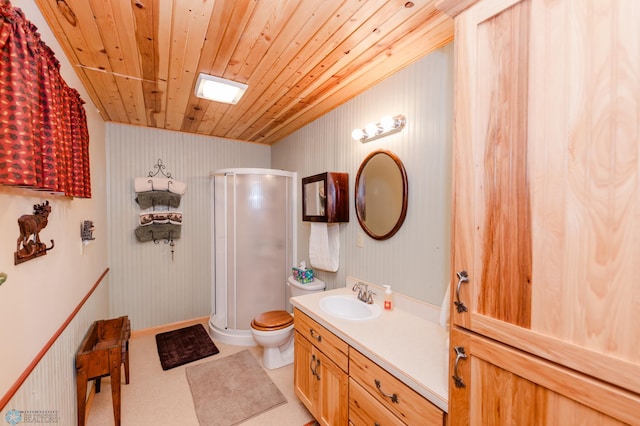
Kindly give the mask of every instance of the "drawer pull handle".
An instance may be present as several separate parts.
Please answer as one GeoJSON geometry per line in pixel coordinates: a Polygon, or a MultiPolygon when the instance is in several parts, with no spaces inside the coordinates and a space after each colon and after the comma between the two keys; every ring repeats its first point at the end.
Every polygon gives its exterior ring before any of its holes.
{"type": "Polygon", "coordinates": [[[315,355],[312,355],[310,366],[311,371],[314,376],[319,380],[320,380],[320,373],[316,371],[320,365],[320,360],[318,357],[317,359],[315,355]],[[314,365],[315,362],[315,367],[314,365]]]}
{"type": "Polygon", "coordinates": [[[382,395],[388,398],[394,403],[399,403],[398,397],[396,393],[390,394],[386,394],[381,388],[381,382],[377,379],[374,380],[377,389],[382,395]]]}
{"type": "Polygon", "coordinates": [[[311,337],[320,342],[322,341],[322,339],[321,335],[315,335],[315,331],[311,328],[309,330],[311,337]]]}
{"type": "Polygon", "coordinates": [[[461,359],[467,359],[467,356],[465,352],[464,347],[460,346],[456,346],[454,349],[456,354],[456,358],[454,364],[454,375],[452,376],[456,388],[465,388],[466,386],[462,379],[458,374],[458,364],[461,359]]]}
{"type": "Polygon", "coordinates": [[[463,271],[457,272],[458,279],[459,279],[457,284],[456,291],[456,300],[454,303],[456,307],[458,313],[468,312],[467,308],[464,304],[460,299],[460,288],[462,283],[468,283],[469,281],[468,275],[467,271],[463,271]]]}

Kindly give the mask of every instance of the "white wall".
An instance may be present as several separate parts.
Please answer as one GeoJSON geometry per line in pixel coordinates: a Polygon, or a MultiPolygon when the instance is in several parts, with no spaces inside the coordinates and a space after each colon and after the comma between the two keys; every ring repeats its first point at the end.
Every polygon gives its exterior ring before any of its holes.
{"type": "Polygon", "coordinates": [[[190,134],[109,123],[107,127],[108,177],[109,193],[108,212],[111,312],[112,316],[128,315],[135,330],[206,316],[211,313],[211,219],[210,172],[221,168],[244,167],[269,168],[271,159],[269,146],[190,134]],[[134,235],[138,220],[140,209],[136,202],[133,187],[134,178],[152,173],[159,158],[166,167],[165,173],[171,173],[174,178],[188,185],[178,210],[183,212],[182,236],[175,241],[173,260],[169,245],[164,243],[138,242],[134,235]]]}
{"type": "MultiPolygon", "coordinates": [[[[348,172],[350,184],[350,223],[340,225],[340,267],[337,273],[318,272],[318,276],[327,282],[330,287],[344,286],[347,275],[379,285],[390,284],[396,291],[440,306],[448,282],[450,246],[452,117],[453,111],[453,44],[449,44],[383,81],[371,89],[272,146],[272,166],[298,172],[299,178],[327,171],[348,172]],[[354,194],[356,173],[362,160],[371,152],[380,149],[389,150],[398,155],[404,164],[408,177],[409,196],[406,220],[398,233],[388,240],[379,241],[366,236],[359,226],[354,207],[354,194]],[[404,114],[409,122],[403,131],[365,144],[352,140],[350,135],[354,128],[362,128],[367,122],[378,121],[384,115],[404,114]],[[355,247],[358,234],[364,234],[364,248],[355,247]]],[[[310,225],[298,217],[298,259],[308,261],[308,242],[310,225]]],[[[297,192],[301,198],[300,184],[297,192]]]]}
{"type": "MultiPolygon", "coordinates": [[[[0,271],[8,273],[8,279],[0,288],[0,397],[4,397],[10,388],[67,319],[107,268],[107,249],[105,136],[103,122],[45,22],[34,2],[30,0],[22,0],[13,4],[22,9],[27,19],[37,26],[45,43],[52,48],[61,64],[61,74],[67,83],[78,90],[85,101],[90,140],[91,176],[93,197],[89,199],[69,199],[36,192],[26,195],[0,192],[0,271]],[[42,240],[49,245],[52,238],[56,246],[45,256],[14,266],[14,254],[19,233],[17,217],[33,212],[33,205],[49,200],[53,208],[47,226],[40,234],[42,240]],[[80,225],[83,220],[93,220],[96,227],[95,240],[83,250],[80,237],[80,225]]],[[[92,300],[92,308],[70,326],[69,334],[64,334],[65,343],[75,349],[54,354],[29,380],[46,382],[55,373],[73,366],[75,350],[92,321],[107,313],[108,275],[92,300]]],[[[3,419],[6,409],[62,409],[55,401],[44,407],[37,401],[53,390],[40,383],[28,392],[33,405],[7,406],[2,412],[3,419]]],[[[75,387],[71,388],[73,377],[69,376],[66,383],[58,383],[58,392],[75,393],[75,387]]]]}

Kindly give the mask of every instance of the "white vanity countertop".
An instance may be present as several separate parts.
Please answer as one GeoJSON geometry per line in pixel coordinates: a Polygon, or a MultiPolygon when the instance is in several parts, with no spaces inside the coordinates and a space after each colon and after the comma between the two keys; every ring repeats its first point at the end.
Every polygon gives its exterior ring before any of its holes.
{"type": "MultiPolygon", "coordinates": [[[[329,315],[320,309],[319,302],[325,296],[338,294],[351,296],[356,298],[356,294],[348,287],[328,291],[290,298],[292,304],[389,372],[446,413],[448,409],[448,332],[439,324],[420,317],[396,307],[391,311],[383,311],[378,318],[363,321],[342,319],[329,315]]],[[[382,305],[382,298],[376,295],[374,303],[382,305]]]]}

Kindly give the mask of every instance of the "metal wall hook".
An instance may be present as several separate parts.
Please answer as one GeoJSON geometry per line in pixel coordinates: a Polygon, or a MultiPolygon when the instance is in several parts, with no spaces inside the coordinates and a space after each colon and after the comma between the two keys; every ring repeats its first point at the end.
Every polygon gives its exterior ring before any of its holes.
{"type": "Polygon", "coordinates": [[[169,236],[168,241],[169,245],[171,248],[171,254],[172,262],[174,259],[174,248],[175,244],[172,235],[172,231],[169,231],[169,236]]]}

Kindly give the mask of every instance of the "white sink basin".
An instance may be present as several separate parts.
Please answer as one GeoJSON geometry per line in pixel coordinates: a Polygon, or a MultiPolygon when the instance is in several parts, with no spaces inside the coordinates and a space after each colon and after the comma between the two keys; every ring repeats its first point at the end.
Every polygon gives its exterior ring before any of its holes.
{"type": "Polygon", "coordinates": [[[353,320],[368,320],[378,317],[381,313],[381,309],[379,305],[366,303],[361,301],[354,296],[333,295],[323,297],[319,302],[319,305],[322,311],[337,318],[353,320]]]}

